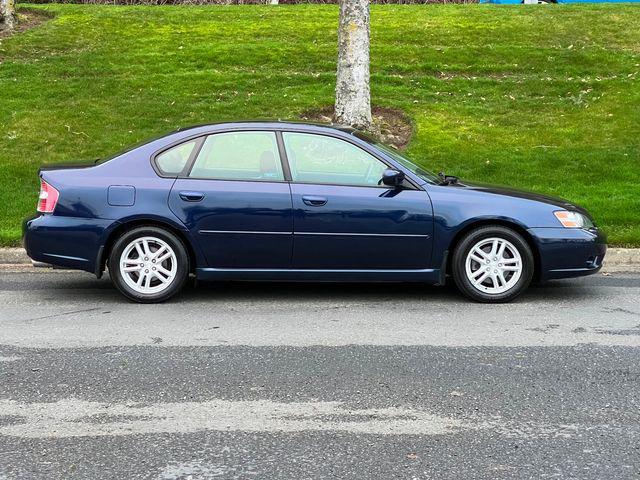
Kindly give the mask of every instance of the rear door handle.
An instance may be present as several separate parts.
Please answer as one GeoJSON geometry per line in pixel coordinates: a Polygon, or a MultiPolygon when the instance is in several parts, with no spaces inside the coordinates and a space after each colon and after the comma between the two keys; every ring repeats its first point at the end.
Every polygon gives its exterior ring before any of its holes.
{"type": "Polygon", "coordinates": [[[309,206],[322,206],[326,204],[327,202],[327,198],[318,196],[303,196],[302,199],[305,204],[309,206]]]}
{"type": "Polygon", "coordinates": [[[204,197],[204,193],[195,191],[180,191],[179,194],[180,198],[185,201],[190,202],[197,202],[201,201],[204,197]]]}

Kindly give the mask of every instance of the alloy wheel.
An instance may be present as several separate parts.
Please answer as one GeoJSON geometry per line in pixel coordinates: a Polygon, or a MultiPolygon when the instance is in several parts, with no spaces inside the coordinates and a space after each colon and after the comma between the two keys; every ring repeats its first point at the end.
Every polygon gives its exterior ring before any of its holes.
{"type": "Polygon", "coordinates": [[[119,267],[121,275],[125,283],[137,293],[150,294],[162,292],[170,286],[176,277],[178,266],[175,252],[168,243],[156,237],[147,236],[137,238],[129,243],[123,251],[120,258],[119,267]]]}
{"type": "Polygon", "coordinates": [[[468,252],[465,263],[465,269],[467,277],[472,286],[481,292],[488,294],[500,294],[508,291],[516,285],[522,274],[523,264],[520,252],[512,243],[502,238],[494,237],[480,240],[468,252]]]}

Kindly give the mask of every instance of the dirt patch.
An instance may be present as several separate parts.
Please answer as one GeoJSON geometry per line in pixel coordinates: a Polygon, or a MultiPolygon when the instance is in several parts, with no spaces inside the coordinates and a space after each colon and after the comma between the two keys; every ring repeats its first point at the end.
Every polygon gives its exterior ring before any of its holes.
{"type": "Polygon", "coordinates": [[[20,33],[34,27],[38,26],[43,23],[52,18],[52,16],[44,13],[25,9],[20,9],[17,13],[17,20],[13,31],[9,32],[0,27],[0,39],[3,39],[15,34],[20,33]]]}
{"type": "MultiPolygon", "coordinates": [[[[409,117],[398,109],[383,107],[373,107],[372,111],[374,126],[374,135],[379,138],[382,142],[393,146],[401,150],[407,146],[411,138],[413,131],[413,126],[409,117]]],[[[302,120],[328,124],[333,124],[334,106],[319,109],[306,111],[300,117],[302,120]]]]}

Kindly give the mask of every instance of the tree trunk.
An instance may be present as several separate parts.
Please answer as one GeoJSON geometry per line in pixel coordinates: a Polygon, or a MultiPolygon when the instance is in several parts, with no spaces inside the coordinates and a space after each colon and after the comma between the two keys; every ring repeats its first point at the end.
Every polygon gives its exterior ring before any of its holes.
{"type": "Polygon", "coordinates": [[[14,27],[15,23],[15,13],[14,0],[0,0],[0,28],[8,31],[12,31],[14,27]]]}
{"type": "Polygon", "coordinates": [[[369,0],[340,0],[340,12],[338,38],[338,59],[335,110],[335,122],[366,130],[370,128],[372,121],[370,100],[369,43],[370,18],[369,11],[369,0]]]}

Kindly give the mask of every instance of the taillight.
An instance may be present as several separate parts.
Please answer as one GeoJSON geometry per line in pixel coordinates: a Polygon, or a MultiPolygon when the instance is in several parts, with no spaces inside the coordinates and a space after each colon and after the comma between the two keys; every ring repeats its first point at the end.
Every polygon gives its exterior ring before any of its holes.
{"type": "Polygon", "coordinates": [[[43,180],[41,180],[41,186],[37,208],[37,211],[41,213],[52,213],[54,210],[58,200],[59,196],[59,192],[53,187],[43,180]]]}

